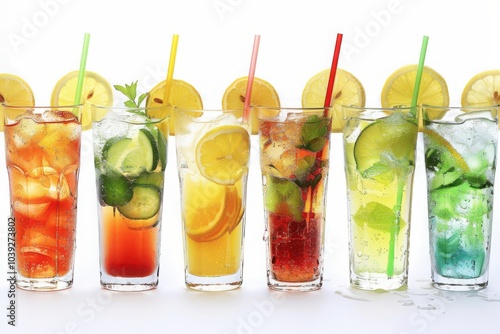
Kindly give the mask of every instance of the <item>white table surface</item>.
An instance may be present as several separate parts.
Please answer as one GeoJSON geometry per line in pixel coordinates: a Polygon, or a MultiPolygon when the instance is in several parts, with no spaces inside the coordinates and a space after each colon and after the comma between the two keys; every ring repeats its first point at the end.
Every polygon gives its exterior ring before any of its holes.
{"type": "MultiPolygon", "coordinates": [[[[347,222],[341,134],[332,134],[331,166],[329,185],[323,288],[314,292],[287,293],[270,291],[266,284],[262,202],[256,145],[258,139],[253,135],[248,195],[245,249],[244,282],[242,287],[235,291],[211,293],[191,291],[184,287],[179,201],[179,189],[175,166],[174,139],[169,140],[169,163],[166,173],[160,279],[158,289],[137,293],[117,293],[101,289],[99,283],[98,250],[94,176],[89,131],[83,135],[79,196],[77,244],[74,286],[69,290],[42,293],[17,290],[16,328],[7,325],[6,317],[2,315],[1,332],[58,334],[63,333],[144,333],[161,332],[184,333],[330,333],[334,331],[340,333],[433,333],[483,331],[490,329],[500,311],[499,231],[497,213],[494,220],[489,287],[478,292],[457,293],[435,290],[430,283],[430,261],[428,251],[424,171],[422,156],[422,138],[419,137],[412,212],[409,281],[407,288],[390,292],[371,292],[354,289],[349,286],[347,222]]],[[[6,316],[8,303],[6,279],[0,281],[1,292],[0,307],[6,316]]],[[[6,259],[6,224],[2,224],[0,239],[0,258],[6,259]]],[[[2,220],[6,221],[6,198],[2,197],[2,220]]],[[[2,168],[0,174],[2,188],[6,186],[6,171],[2,168]]],[[[2,154],[0,165],[6,163],[2,154]]],[[[6,261],[1,260],[3,269],[6,261]]]]}

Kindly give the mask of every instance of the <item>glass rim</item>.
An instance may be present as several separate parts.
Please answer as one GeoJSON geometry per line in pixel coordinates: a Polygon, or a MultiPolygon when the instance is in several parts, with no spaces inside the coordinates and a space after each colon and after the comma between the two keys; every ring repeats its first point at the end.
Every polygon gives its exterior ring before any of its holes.
{"type": "Polygon", "coordinates": [[[6,103],[2,103],[0,104],[3,108],[16,109],[45,109],[66,108],[75,108],[84,107],[85,105],[84,103],[69,105],[60,105],[54,106],[47,105],[33,106],[28,106],[10,105],[6,103]]]}
{"type": "Polygon", "coordinates": [[[421,106],[422,108],[431,109],[439,109],[444,110],[442,109],[458,110],[462,109],[469,110],[477,110],[477,111],[489,109],[500,108],[500,105],[496,105],[478,106],[439,106],[426,104],[422,104],[421,106]]]}
{"type": "MultiPolygon", "coordinates": [[[[246,109],[243,108],[239,109],[230,109],[214,108],[202,109],[196,108],[190,109],[192,108],[185,108],[174,106],[173,105],[173,110],[182,111],[193,112],[197,112],[204,113],[208,112],[215,113],[213,112],[232,113],[242,112],[246,109]]],[[[251,110],[254,107],[250,107],[251,110]]]]}
{"type": "Polygon", "coordinates": [[[406,105],[391,107],[365,107],[350,105],[341,105],[341,108],[344,109],[362,110],[373,111],[390,111],[405,110],[409,110],[415,108],[419,108],[422,106],[418,105],[414,106],[414,107],[406,105]]]}
{"type": "Polygon", "coordinates": [[[303,110],[310,111],[314,111],[328,109],[334,109],[334,106],[326,107],[322,106],[314,107],[282,107],[259,105],[257,105],[253,108],[263,109],[278,110],[282,110],[294,112],[299,112],[303,110]]]}
{"type": "Polygon", "coordinates": [[[167,107],[169,106],[154,106],[150,107],[144,106],[137,107],[117,106],[109,106],[97,104],[89,103],[89,106],[94,108],[103,109],[109,109],[128,110],[136,110],[151,109],[153,110],[158,109],[162,109],[167,107]]]}

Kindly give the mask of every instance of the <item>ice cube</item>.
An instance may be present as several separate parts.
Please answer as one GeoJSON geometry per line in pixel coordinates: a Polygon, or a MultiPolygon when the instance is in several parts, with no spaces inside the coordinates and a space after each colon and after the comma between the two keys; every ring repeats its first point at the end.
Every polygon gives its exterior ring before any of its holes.
{"type": "Polygon", "coordinates": [[[484,111],[473,111],[461,114],[461,115],[455,117],[455,121],[459,123],[463,123],[468,120],[480,119],[484,119],[492,121],[496,121],[491,112],[492,111],[486,110],[482,110],[484,111]]]}

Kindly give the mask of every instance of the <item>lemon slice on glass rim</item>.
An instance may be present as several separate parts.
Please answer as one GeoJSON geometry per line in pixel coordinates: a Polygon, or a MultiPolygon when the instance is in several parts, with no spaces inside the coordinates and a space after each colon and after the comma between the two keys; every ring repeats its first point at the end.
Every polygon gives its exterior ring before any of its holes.
{"type": "MultiPolygon", "coordinates": [[[[82,98],[81,103],[84,104],[83,112],[81,121],[82,125],[82,130],[89,130],[92,126],[92,112],[89,103],[104,106],[112,106],[113,102],[113,91],[111,86],[105,78],[95,72],[85,71],[82,93],[82,98]]],[[[57,82],[53,90],[51,98],[51,106],[66,106],[74,104],[79,71],[73,71],[68,73],[60,79],[57,82]]]]}
{"type": "MultiPolygon", "coordinates": [[[[417,64],[413,65],[407,65],[400,68],[391,74],[387,79],[383,87],[381,94],[381,102],[382,108],[392,108],[398,106],[410,106],[412,102],[416,75],[417,73],[417,64]]],[[[417,105],[426,104],[436,106],[449,106],[449,96],[447,84],[443,77],[430,67],[424,65],[420,86],[417,105]]],[[[419,131],[422,131],[423,127],[422,117],[419,118],[419,131]]]]}
{"type": "MultiPolygon", "coordinates": [[[[172,112],[172,107],[177,107],[189,110],[203,110],[203,105],[201,97],[195,87],[185,81],[173,79],[168,103],[164,103],[163,99],[164,99],[166,80],[160,82],[152,89],[150,91],[146,100],[146,107],[151,108],[165,106],[166,110],[166,115],[170,117],[168,124],[169,124],[169,134],[173,136],[175,133],[174,116],[172,112]]],[[[150,116],[154,117],[165,116],[163,115],[155,115],[153,112],[150,116]]]]}
{"type": "MultiPolygon", "coordinates": [[[[280,107],[280,99],[274,87],[270,83],[263,79],[255,77],[252,86],[250,106],[255,106],[259,105],[269,107],[280,107]]],[[[225,90],[222,100],[222,108],[225,110],[239,110],[244,108],[248,77],[241,77],[232,82],[225,90]]],[[[250,116],[251,134],[258,134],[258,121],[255,109],[250,116]]]]}
{"type": "Polygon", "coordinates": [[[464,88],[461,99],[461,103],[463,107],[475,107],[496,106],[500,106],[500,70],[488,70],[480,73],[471,78],[464,88]]]}
{"type": "MultiPolygon", "coordinates": [[[[337,69],[334,86],[332,94],[332,105],[334,108],[332,123],[332,132],[342,132],[343,125],[341,105],[365,107],[366,98],[365,91],[361,83],[354,75],[347,71],[342,69],[337,69]]],[[[309,79],[303,90],[302,97],[302,107],[307,108],[320,107],[324,106],[325,99],[330,73],[330,69],[326,69],[318,73],[309,79]]]]}
{"type": "MultiPolygon", "coordinates": [[[[12,74],[2,73],[0,76],[0,104],[4,103],[8,105],[17,106],[34,106],[35,102],[34,97],[32,90],[28,84],[21,78],[17,76],[12,74]]],[[[3,131],[4,125],[3,114],[0,114],[0,131],[3,131]]]]}

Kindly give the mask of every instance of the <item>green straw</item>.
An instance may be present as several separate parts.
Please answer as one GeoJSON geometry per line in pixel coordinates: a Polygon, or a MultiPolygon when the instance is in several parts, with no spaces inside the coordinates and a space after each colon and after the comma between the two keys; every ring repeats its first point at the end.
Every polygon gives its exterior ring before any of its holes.
{"type": "Polygon", "coordinates": [[[89,33],[85,33],[84,38],[83,48],[82,51],[79,71],[77,84],[74,102],[74,105],[77,105],[81,103],[82,99],[82,94],[85,72],[87,57],[89,45],[90,35],[89,33]]]}
{"type": "MultiPolygon", "coordinates": [[[[402,176],[398,176],[398,185],[396,203],[394,209],[396,216],[395,222],[391,230],[389,245],[387,269],[387,276],[392,277],[394,273],[394,260],[396,235],[400,228],[401,208],[404,189],[404,183],[401,177],[402,176]]],[[[416,117],[416,109],[418,98],[420,86],[424,65],[425,58],[428,42],[428,36],[424,36],[423,39],[417,71],[415,83],[411,105],[411,114],[416,117]]]]}
{"type": "Polygon", "coordinates": [[[423,38],[420,55],[415,81],[413,94],[411,103],[412,111],[411,111],[414,116],[415,114],[415,107],[417,106],[418,100],[419,91],[424,67],[424,64],[429,37],[428,36],[424,36],[423,38]]]}

